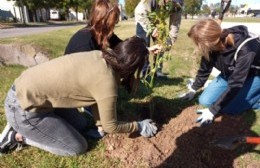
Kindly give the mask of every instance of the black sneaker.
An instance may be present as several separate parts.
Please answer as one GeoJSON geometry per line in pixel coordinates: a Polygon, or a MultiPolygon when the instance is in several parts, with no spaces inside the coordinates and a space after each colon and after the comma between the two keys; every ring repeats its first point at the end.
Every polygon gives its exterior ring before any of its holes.
{"type": "Polygon", "coordinates": [[[22,147],[22,144],[20,142],[16,141],[15,136],[17,132],[14,130],[13,129],[9,124],[7,124],[0,137],[0,153],[7,153],[12,150],[18,149],[19,151],[22,147]]]}

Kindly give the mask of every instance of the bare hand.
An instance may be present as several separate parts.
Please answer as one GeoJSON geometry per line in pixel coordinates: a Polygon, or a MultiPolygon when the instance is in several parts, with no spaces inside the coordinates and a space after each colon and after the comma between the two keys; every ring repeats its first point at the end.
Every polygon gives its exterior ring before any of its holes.
{"type": "Polygon", "coordinates": [[[155,45],[154,45],[148,48],[149,51],[155,54],[159,53],[162,49],[162,46],[157,44],[155,45]]]}

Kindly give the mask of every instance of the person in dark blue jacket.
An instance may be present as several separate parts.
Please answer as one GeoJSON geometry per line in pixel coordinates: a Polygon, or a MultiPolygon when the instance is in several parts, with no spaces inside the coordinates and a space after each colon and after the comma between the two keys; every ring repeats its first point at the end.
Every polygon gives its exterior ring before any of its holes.
{"type": "Polygon", "coordinates": [[[202,115],[196,120],[203,125],[211,123],[216,115],[221,113],[234,114],[239,114],[250,109],[260,109],[260,41],[259,37],[254,38],[243,44],[243,45],[239,50],[238,47],[247,39],[251,37],[246,27],[242,25],[233,27],[226,29],[221,29],[221,27],[214,19],[204,19],[193,25],[188,33],[188,35],[194,42],[203,56],[200,63],[200,67],[197,73],[194,83],[189,86],[189,91],[182,97],[191,100],[194,96],[197,90],[203,86],[207,80],[213,68],[214,67],[221,72],[205,89],[199,97],[199,103],[207,109],[198,110],[197,113],[202,115]],[[237,51],[237,58],[234,57],[237,51]]]}

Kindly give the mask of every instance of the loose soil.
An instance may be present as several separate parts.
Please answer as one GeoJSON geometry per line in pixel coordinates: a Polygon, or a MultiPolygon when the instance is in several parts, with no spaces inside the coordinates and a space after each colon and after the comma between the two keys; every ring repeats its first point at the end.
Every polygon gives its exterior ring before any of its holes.
{"type": "Polygon", "coordinates": [[[159,130],[156,136],[151,138],[146,138],[133,134],[112,134],[108,135],[103,139],[107,147],[105,153],[106,157],[115,159],[118,158],[121,162],[120,167],[131,168],[141,167],[164,168],[176,168],[180,167],[187,168],[228,168],[235,167],[260,168],[260,162],[252,162],[250,156],[249,152],[258,152],[253,145],[241,144],[233,150],[229,150],[223,149],[211,143],[213,141],[224,136],[251,135],[256,136],[256,134],[249,130],[252,123],[244,120],[243,115],[239,116],[221,116],[217,117],[214,123],[205,127],[199,127],[199,125],[195,123],[195,119],[199,116],[195,112],[198,107],[194,105],[184,108],[177,114],[173,114],[172,109],[163,108],[165,104],[153,102],[154,104],[154,113],[160,111],[162,114],[152,114],[152,118],[158,123],[159,130]]]}

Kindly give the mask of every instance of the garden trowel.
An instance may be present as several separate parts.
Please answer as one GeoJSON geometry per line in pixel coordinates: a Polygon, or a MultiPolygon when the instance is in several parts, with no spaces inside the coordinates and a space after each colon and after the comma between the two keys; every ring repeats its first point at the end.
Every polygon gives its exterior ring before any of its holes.
{"type": "Polygon", "coordinates": [[[250,144],[260,144],[260,137],[253,137],[237,136],[226,136],[228,137],[224,137],[216,140],[212,142],[215,145],[219,147],[224,149],[231,150],[235,149],[238,145],[243,143],[250,144]]]}

